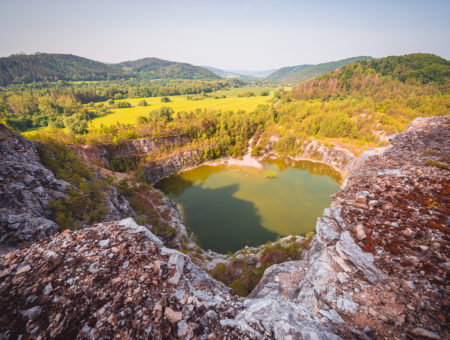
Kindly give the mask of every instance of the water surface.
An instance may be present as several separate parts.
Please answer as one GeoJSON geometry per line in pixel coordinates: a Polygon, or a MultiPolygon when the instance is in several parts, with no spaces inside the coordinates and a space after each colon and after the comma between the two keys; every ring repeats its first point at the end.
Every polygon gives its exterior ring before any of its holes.
{"type": "Polygon", "coordinates": [[[298,162],[293,166],[286,166],[282,160],[265,162],[263,169],[247,167],[215,166],[202,166],[175,175],[159,182],[156,186],[181,206],[186,226],[196,234],[202,247],[221,253],[239,250],[247,245],[252,246],[259,245],[274,240],[279,236],[294,234],[303,234],[314,230],[317,218],[322,215],[323,209],[329,206],[332,200],[331,195],[339,190],[339,174],[331,168],[321,164],[309,162],[298,162]],[[276,172],[276,178],[267,178],[268,171],[276,172]]]}

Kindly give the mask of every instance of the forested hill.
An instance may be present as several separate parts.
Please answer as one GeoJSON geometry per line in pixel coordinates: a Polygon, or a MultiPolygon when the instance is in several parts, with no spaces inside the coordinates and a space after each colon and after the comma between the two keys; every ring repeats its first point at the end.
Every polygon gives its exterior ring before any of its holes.
{"type": "Polygon", "coordinates": [[[126,72],[130,72],[136,75],[140,78],[149,79],[219,79],[219,76],[203,67],[195,66],[190,64],[174,62],[155,58],[146,58],[133,61],[126,61],[115,65],[126,72]]]}
{"type": "Polygon", "coordinates": [[[381,97],[383,93],[392,93],[397,92],[406,85],[419,86],[430,83],[430,87],[422,87],[422,91],[440,92],[445,93],[450,90],[449,82],[450,76],[450,61],[432,54],[417,53],[403,56],[394,56],[376,59],[370,61],[364,60],[353,63],[306,82],[293,89],[290,96],[296,99],[310,99],[319,98],[323,100],[342,98],[348,95],[361,98],[376,96],[381,97]]]}
{"type": "Polygon", "coordinates": [[[123,72],[115,66],[106,64],[70,54],[55,54],[37,53],[32,55],[19,54],[6,57],[0,59],[0,85],[6,85],[14,83],[28,83],[40,81],[50,81],[65,80],[67,81],[116,79],[124,76],[123,72]]]}
{"type": "Polygon", "coordinates": [[[21,54],[0,58],[0,85],[4,86],[15,83],[27,83],[43,81],[55,81],[59,80],[70,81],[82,81],[115,79],[135,77],[145,79],[219,79],[219,76],[204,68],[184,63],[180,63],[163,60],[155,58],[147,58],[134,61],[129,61],[117,64],[106,64],[70,54],[55,54],[38,53],[31,55],[27,55],[21,54]]]}
{"type": "Polygon", "coordinates": [[[313,78],[334,70],[338,68],[360,60],[371,60],[373,57],[365,56],[359,56],[357,57],[349,58],[337,61],[323,63],[315,65],[300,65],[281,68],[270,75],[265,79],[275,82],[290,82],[299,83],[313,78]]]}

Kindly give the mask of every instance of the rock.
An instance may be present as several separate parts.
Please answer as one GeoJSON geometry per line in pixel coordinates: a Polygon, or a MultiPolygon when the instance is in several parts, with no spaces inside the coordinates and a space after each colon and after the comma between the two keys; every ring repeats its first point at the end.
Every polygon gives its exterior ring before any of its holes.
{"type": "Polygon", "coordinates": [[[108,239],[104,240],[102,240],[99,242],[99,246],[102,247],[108,247],[110,242],[110,240],[108,239]]]}
{"type": "Polygon", "coordinates": [[[118,224],[121,226],[126,230],[128,230],[132,232],[133,233],[140,233],[144,235],[151,241],[162,245],[162,241],[148,230],[146,227],[138,225],[134,220],[132,217],[121,220],[118,224]]]}
{"type": "Polygon", "coordinates": [[[31,308],[19,312],[25,317],[32,321],[36,320],[40,315],[42,311],[41,307],[39,306],[35,306],[31,308]]]}
{"type": "Polygon", "coordinates": [[[406,228],[406,229],[402,231],[402,234],[408,237],[410,237],[412,234],[413,233],[411,229],[410,228],[406,228]]]}
{"type": "Polygon", "coordinates": [[[18,275],[28,272],[31,268],[31,266],[30,265],[26,265],[24,266],[18,270],[17,269],[16,275],[18,275]]]}
{"type": "Polygon", "coordinates": [[[359,246],[355,242],[348,231],[344,231],[341,235],[339,240],[336,245],[336,249],[342,256],[350,261],[364,274],[366,278],[369,282],[374,283],[378,281],[382,281],[387,279],[387,275],[375,267],[373,263],[373,255],[367,252],[363,252],[359,246]]]}
{"type": "Polygon", "coordinates": [[[46,296],[50,294],[52,292],[53,288],[51,283],[48,283],[45,287],[43,291],[43,294],[46,296]]]}
{"type": "Polygon", "coordinates": [[[177,325],[178,332],[177,336],[181,338],[181,337],[186,336],[189,331],[189,328],[187,323],[183,320],[180,320],[177,325]]]}
{"type": "Polygon", "coordinates": [[[435,333],[425,329],[417,327],[412,330],[411,333],[417,336],[422,337],[429,339],[433,339],[437,340],[441,339],[440,336],[435,333]]]}
{"type": "Polygon", "coordinates": [[[172,309],[169,307],[168,306],[165,310],[164,315],[168,318],[170,322],[175,323],[176,323],[182,319],[182,314],[181,312],[177,312],[172,309]]]}
{"type": "Polygon", "coordinates": [[[55,234],[60,229],[57,225],[46,217],[45,208],[52,198],[59,198],[64,197],[64,193],[67,183],[56,179],[51,172],[40,164],[37,149],[37,144],[24,138],[19,134],[11,131],[0,123],[0,157],[2,161],[0,165],[0,176],[6,179],[0,181],[0,243],[16,244],[26,241],[35,241],[55,234]]]}
{"type": "Polygon", "coordinates": [[[170,256],[168,263],[171,265],[175,266],[175,271],[174,275],[170,278],[169,277],[168,281],[173,284],[178,284],[179,281],[182,274],[183,274],[184,262],[185,261],[184,256],[179,253],[175,253],[170,256]]]}
{"type": "Polygon", "coordinates": [[[203,326],[207,327],[212,321],[216,320],[218,315],[217,314],[214,310],[209,310],[201,317],[200,321],[203,326]]]}
{"type": "Polygon", "coordinates": [[[361,240],[365,238],[366,238],[366,232],[365,234],[363,225],[359,224],[356,227],[356,229],[357,237],[361,240]]]}

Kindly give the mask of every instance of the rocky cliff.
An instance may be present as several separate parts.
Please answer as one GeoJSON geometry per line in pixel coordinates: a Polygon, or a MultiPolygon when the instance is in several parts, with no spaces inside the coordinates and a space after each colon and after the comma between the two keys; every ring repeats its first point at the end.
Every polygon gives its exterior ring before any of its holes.
{"type": "Polygon", "coordinates": [[[0,334],[7,339],[22,335],[26,338],[92,338],[117,336],[123,338],[217,338],[240,339],[445,339],[450,337],[447,319],[449,304],[447,279],[450,268],[449,217],[450,117],[416,119],[406,131],[391,138],[391,146],[382,153],[365,155],[350,174],[330,207],[317,222],[315,238],[301,260],[287,262],[269,267],[258,285],[248,298],[237,298],[226,288],[195,266],[187,256],[164,247],[150,231],[129,220],[101,224],[71,233],[59,234],[18,251],[11,252],[0,258],[0,334]]]}
{"type": "MultiPolygon", "coordinates": [[[[324,324],[332,325],[335,332],[345,338],[417,338],[442,339],[450,337],[447,324],[448,310],[448,293],[447,278],[450,267],[449,256],[449,213],[450,203],[449,196],[450,130],[449,117],[416,119],[406,131],[391,138],[391,147],[381,154],[367,157],[363,163],[350,174],[331,206],[318,221],[316,227],[317,235],[310,248],[301,261],[284,263],[270,267],[259,284],[249,297],[249,307],[236,317],[236,326],[244,328],[246,315],[252,311],[252,306],[271,298],[289,303],[296,307],[301,306],[321,319],[324,324]]],[[[269,307],[257,318],[259,322],[277,321],[278,307],[269,307]]],[[[283,334],[301,338],[297,325],[293,322],[286,322],[283,334]]],[[[287,315],[297,315],[294,308],[283,310],[287,315]]]]}
{"type": "MultiPolygon", "coordinates": [[[[38,144],[24,138],[19,134],[11,131],[0,123],[0,158],[2,162],[0,166],[0,244],[18,244],[24,242],[35,241],[59,232],[59,226],[49,218],[46,208],[52,198],[61,200],[65,198],[69,183],[56,179],[53,173],[41,164],[38,149],[38,144]]],[[[130,216],[135,216],[127,201],[119,195],[114,187],[106,186],[105,201],[106,210],[105,220],[115,220],[130,216]]]]}
{"type": "Polygon", "coordinates": [[[68,183],[56,179],[51,171],[40,165],[36,144],[7,129],[4,125],[0,124],[0,157],[1,161],[0,170],[0,243],[17,243],[40,239],[55,233],[60,229],[57,225],[46,217],[45,209],[51,198],[64,198],[64,191],[68,183]]]}

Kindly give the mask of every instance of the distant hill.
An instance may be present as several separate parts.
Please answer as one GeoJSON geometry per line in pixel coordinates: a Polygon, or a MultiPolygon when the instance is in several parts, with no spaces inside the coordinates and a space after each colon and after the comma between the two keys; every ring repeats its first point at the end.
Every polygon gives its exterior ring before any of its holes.
{"type": "Polygon", "coordinates": [[[338,97],[352,96],[363,98],[378,95],[387,97],[389,93],[398,92],[401,86],[415,86],[425,90],[424,84],[429,84],[428,89],[435,92],[448,92],[448,85],[450,77],[450,61],[432,54],[418,53],[401,56],[394,56],[370,60],[362,60],[352,63],[303,83],[293,88],[289,95],[296,100],[306,100],[318,98],[323,100],[338,97]]]}
{"type": "Polygon", "coordinates": [[[0,58],[0,85],[7,85],[13,83],[27,83],[39,81],[43,81],[70,80],[74,81],[85,80],[100,80],[113,79],[124,76],[124,73],[113,65],[109,65],[81,57],[69,54],[55,54],[38,53],[31,55],[18,54],[7,57],[0,58]]]}
{"type": "Polygon", "coordinates": [[[241,69],[237,70],[228,70],[231,72],[239,74],[243,76],[246,76],[256,78],[263,78],[269,75],[275,71],[276,71],[276,69],[262,70],[246,70],[241,69]]]}
{"type": "Polygon", "coordinates": [[[156,79],[216,79],[220,78],[218,75],[203,67],[198,66],[194,66],[190,64],[169,61],[156,58],[146,58],[138,60],[122,62],[114,65],[126,72],[130,72],[136,74],[139,78],[156,79]]]}
{"type": "Polygon", "coordinates": [[[42,81],[55,81],[59,80],[72,81],[80,81],[103,80],[136,77],[144,79],[217,79],[221,77],[205,68],[184,63],[173,62],[154,58],[147,58],[134,61],[128,61],[117,64],[108,64],[69,54],[57,54],[37,53],[32,55],[27,55],[21,54],[0,58],[0,86],[4,86],[15,83],[28,83],[42,81]]]}
{"type": "Polygon", "coordinates": [[[245,70],[224,70],[209,66],[204,66],[204,67],[220,76],[224,78],[230,79],[232,78],[249,79],[257,80],[254,78],[263,78],[272,73],[276,70],[275,69],[259,71],[245,70]]]}
{"type": "Polygon", "coordinates": [[[224,70],[209,66],[202,66],[205,68],[221,77],[228,79],[237,78],[245,78],[245,76],[239,74],[224,70]]]}
{"type": "Polygon", "coordinates": [[[304,65],[290,66],[284,67],[277,70],[266,77],[267,80],[278,82],[283,81],[288,81],[284,79],[294,76],[292,75],[296,75],[303,70],[315,65],[305,64],[304,65]]]}
{"type": "Polygon", "coordinates": [[[316,65],[300,65],[282,68],[269,75],[266,79],[270,81],[277,82],[287,82],[300,83],[313,78],[317,77],[341,67],[354,62],[361,60],[372,60],[373,58],[369,56],[360,56],[358,57],[348,58],[342,60],[318,64],[316,65]]]}

